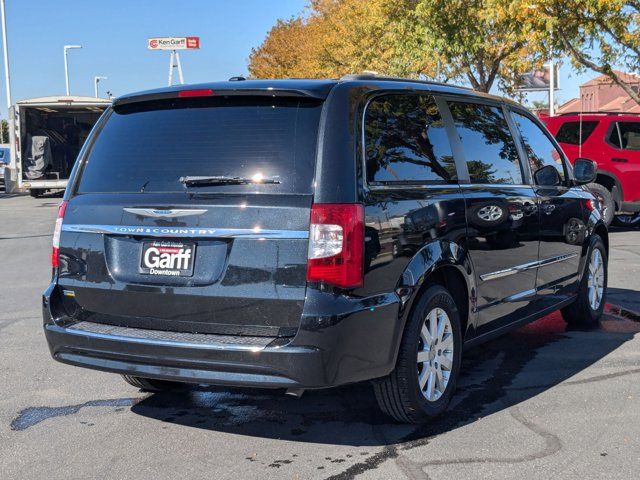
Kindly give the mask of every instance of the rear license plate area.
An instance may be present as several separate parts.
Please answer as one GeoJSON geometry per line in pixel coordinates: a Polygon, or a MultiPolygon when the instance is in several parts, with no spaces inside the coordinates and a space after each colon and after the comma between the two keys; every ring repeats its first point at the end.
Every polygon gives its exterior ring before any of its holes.
{"type": "Polygon", "coordinates": [[[145,241],[143,243],[139,268],[139,272],[146,275],[165,276],[172,276],[191,277],[193,273],[196,245],[195,243],[191,242],[155,241],[145,241]]]}

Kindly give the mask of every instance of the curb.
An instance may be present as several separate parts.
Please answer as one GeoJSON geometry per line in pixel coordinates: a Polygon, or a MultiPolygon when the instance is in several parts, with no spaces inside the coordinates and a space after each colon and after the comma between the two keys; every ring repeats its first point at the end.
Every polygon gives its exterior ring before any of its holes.
{"type": "Polygon", "coordinates": [[[619,305],[607,303],[605,306],[604,312],[609,315],[622,319],[631,320],[636,322],[640,322],[640,313],[635,312],[619,305]]]}

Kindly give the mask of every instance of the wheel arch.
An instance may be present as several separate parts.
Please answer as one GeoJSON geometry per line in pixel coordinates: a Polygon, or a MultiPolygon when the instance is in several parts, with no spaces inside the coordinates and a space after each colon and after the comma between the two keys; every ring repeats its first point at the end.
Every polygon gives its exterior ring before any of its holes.
{"type": "Polygon", "coordinates": [[[608,257],[609,251],[609,239],[608,230],[604,223],[600,222],[596,224],[593,230],[593,233],[601,237],[605,246],[605,249],[608,257]]]}
{"type": "Polygon", "coordinates": [[[609,240],[608,229],[601,219],[595,219],[593,215],[592,215],[589,220],[588,230],[589,234],[585,239],[582,248],[579,270],[580,280],[581,281],[586,271],[587,265],[587,260],[593,236],[598,235],[602,240],[604,244],[606,253],[608,258],[609,252],[609,240]]]}
{"type": "Polygon", "coordinates": [[[397,291],[401,292],[402,306],[401,314],[403,330],[416,302],[426,289],[435,284],[443,285],[452,295],[460,313],[463,339],[473,324],[472,318],[475,290],[475,279],[473,273],[473,268],[466,250],[460,245],[452,241],[440,240],[428,244],[415,254],[404,270],[397,291]]]}
{"type": "Polygon", "coordinates": [[[608,189],[612,194],[613,199],[615,204],[616,210],[619,210],[622,204],[624,197],[622,186],[620,180],[611,172],[599,169],[596,172],[596,178],[594,183],[598,183],[608,189]]]}

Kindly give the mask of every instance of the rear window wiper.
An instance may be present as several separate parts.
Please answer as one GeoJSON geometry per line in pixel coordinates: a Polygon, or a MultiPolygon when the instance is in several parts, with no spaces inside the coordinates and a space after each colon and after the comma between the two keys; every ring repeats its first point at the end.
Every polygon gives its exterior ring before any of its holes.
{"type": "Polygon", "coordinates": [[[259,174],[257,174],[250,178],[242,177],[220,176],[184,176],[179,178],[179,181],[188,187],[193,186],[206,186],[229,185],[263,184],[281,184],[277,177],[264,177],[259,174]]]}

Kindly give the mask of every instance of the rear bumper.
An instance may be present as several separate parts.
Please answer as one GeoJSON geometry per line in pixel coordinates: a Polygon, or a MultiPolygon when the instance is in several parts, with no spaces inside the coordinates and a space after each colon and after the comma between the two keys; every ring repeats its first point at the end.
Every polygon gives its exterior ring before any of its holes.
{"type": "Polygon", "coordinates": [[[257,338],[253,343],[239,336],[234,343],[233,338],[214,335],[199,335],[197,341],[191,341],[188,333],[177,339],[169,332],[139,330],[116,327],[107,332],[96,328],[88,330],[81,326],[89,322],[72,322],[62,316],[56,316],[56,288],[53,283],[43,295],[44,330],[51,354],[55,360],[68,364],[99,370],[145,377],[191,383],[269,388],[313,389],[331,387],[384,376],[392,370],[403,325],[399,319],[399,301],[395,293],[367,299],[347,299],[319,293],[306,301],[305,310],[324,310],[326,314],[305,313],[296,337],[257,338]]]}
{"type": "Polygon", "coordinates": [[[23,188],[32,189],[65,189],[68,183],[67,179],[60,180],[50,179],[43,180],[23,180],[22,184],[23,188]]]}
{"type": "Polygon", "coordinates": [[[113,335],[98,334],[75,329],[71,326],[63,327],[53,324],[45,324],[45,333],[53,358],[63,363],[110,372],[191,383],[278,388],[299,388],[303,385],[315,386],[321,383],[321,376],[319,372],[320,354],[317,349],[288,347],[247,349],[242,345],[223,345],[214,341],[208,346],[113,335]]]}

